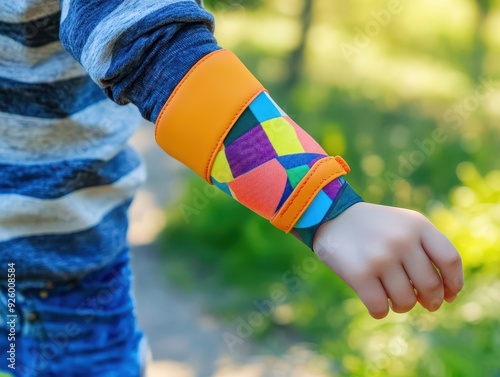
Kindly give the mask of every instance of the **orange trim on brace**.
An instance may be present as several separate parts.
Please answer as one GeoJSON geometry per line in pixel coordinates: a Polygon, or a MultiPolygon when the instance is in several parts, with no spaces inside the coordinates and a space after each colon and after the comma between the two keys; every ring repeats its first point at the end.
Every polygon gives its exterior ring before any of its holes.
{"type": "Polygon", "coordinates": [[[293,227],[314,199],[321,189],[334,179],[346,174],[350,171],[348,164],[339,156],[334,157],[326,157],[316,162],[311,169],[300,182],[278,212],[271,221],[274,226],[288,233],[293,227]]]}
{"type": "Polygon", "coordinates": [[[200,60],[185,76],[177,86],[163,108],[156,123],[155,136],[158,145],[171,156],[188,166],[208,182],[211,183],[210,174],[215,157],[221,146],[225,137],[245,109],[265,88],[233,53],[227,50],[219,50],[209,54],[200,60]]]}

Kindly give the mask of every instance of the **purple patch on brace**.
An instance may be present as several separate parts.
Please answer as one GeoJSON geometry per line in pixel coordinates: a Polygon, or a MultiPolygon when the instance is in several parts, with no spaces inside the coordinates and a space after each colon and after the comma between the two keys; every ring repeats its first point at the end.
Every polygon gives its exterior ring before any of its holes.
{"type": "Polygon", "coordinates": [[[277,157],[277,154],[269,140],[261,125],[259,125],[254,127],[231,143],[225,150],[226,156],[233,175],[235,178],[250,171],[268,161],[277,157]]]}
{"type": "Polygon", "coordinates": [[[319,160],[324,158],[326,156],[319,156],[317,157],[312,160],[308,162],[308,166],[312,168],[313,165],[319,160]]]}
{"type": "Polygon", "coordinates": [[[342,186],[342,182],[338,179],[335,179],[322,189],[327,194],[330,199],[334,200],[338,194],[338,193],[342,186]]]}

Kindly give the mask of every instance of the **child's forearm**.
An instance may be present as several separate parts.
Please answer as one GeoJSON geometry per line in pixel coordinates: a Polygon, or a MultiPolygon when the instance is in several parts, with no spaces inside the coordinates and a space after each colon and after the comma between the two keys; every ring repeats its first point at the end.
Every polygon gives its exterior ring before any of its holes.
{"type": "Polygon", "coordinates": [[[189,166],[201,176],[267,219],[283,231],[291,231],[315,250],[323,261],[355,290],[374,318],[383,318],[389,310],[388,298],[394,312],[407,312],[418,301],[430,311],[437,310],[445,299],[451,303],[462,288],[463,276],[460,256],[451,243],[423,216],[411,211],[362,203],[351,205],[362,201],[341,177],[350,170],[340,157],[328,157],[318,144],[289,118],[269,97],[262,86],[245,68],[233,54],[223,50],[211,53],[194,66],[176,88],[163,108],[156,125],[157,142],[166,151],[189,166]]]}
{"type": "Polygon", "coordinates": [[[321,224],[330,220],[361,199],[342,178],[350,169],[340,157],[330,157],[313,139],[279,108],[262,86],[243,65],[235,55],[225,50],[211,53],[199,61],[188,73],[174,91],[158,118],[156,135],[158,143],[165,151],[190,167],[207,181],[216,185],[225,192],[275,225],[286,232],[291,232],[312,248],[313,235],[321,224]]]}
{"type": "Polygon", "coordinates": [[[291,232],[311,248],[314,235],[321,224],[333,218],[361,199],[341,176],[348,172],[348,168],[342,159],[329,157],[320,145],[289,117],[284,112],[271,98],[267,92],[261,92],[244,111],[226,136],[215,158],[211,171],[211,180],[216,186],[284,231],[291,232]],[[310,187],[309,200],[301,199],[308,187],[310,187]],[[317,178],[317,183],[311,182],[317,178]],[[321,170],[327,173],[322,175],[321,170]]]}

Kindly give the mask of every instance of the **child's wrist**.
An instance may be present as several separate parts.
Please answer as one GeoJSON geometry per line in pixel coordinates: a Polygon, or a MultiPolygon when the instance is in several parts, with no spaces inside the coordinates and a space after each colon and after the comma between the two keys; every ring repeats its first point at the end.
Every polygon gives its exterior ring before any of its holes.
{"type": "MultiPolygon", "coordinates": [[[[330,194],[333,199],[331,204],[323,215],[318,215],[315,222],[306,227],[301,226],[300,220],[292,232],[295,236],[315,252],[314,243],[316,237],[315,237],[322,225],[337,218],[342,213],[347,210],[352,206],[357,203],[363,202],[363,200],[342,177],[337,179],[329,185],[334,186],[341,185],[336,194],[330,194]]],[[[323,191],[328,192],[333,189],[327,186],[323,191]]]]}

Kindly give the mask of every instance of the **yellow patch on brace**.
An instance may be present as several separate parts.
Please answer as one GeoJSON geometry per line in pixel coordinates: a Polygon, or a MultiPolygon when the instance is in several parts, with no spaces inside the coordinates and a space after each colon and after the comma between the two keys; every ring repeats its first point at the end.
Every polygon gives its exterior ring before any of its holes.
{"type": "Polygon", "coordinates": [[[284,118],[280,117],[263,122],[261,125],[273,146],[276,152],[279,156],[290,154],[301,153],[305,152],[292,125],[287,122],[284,118]]]}
{"type": "Polygon", "coordinates": [[[225,149],[221,149],[218,153],[215,159],[212,167],[211,176],[216,180],[221,183],[226,183],[234,180],[225,152],[225,149]]]}

